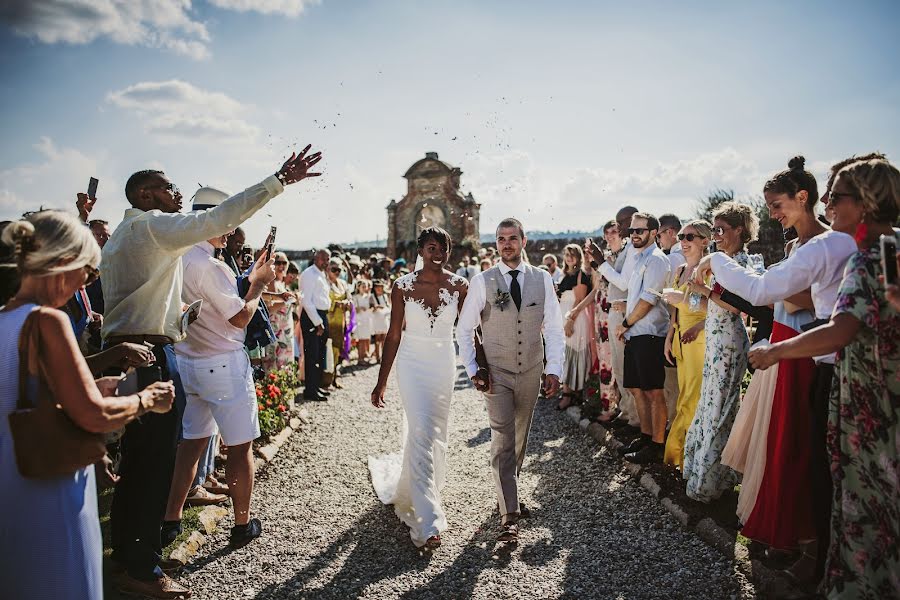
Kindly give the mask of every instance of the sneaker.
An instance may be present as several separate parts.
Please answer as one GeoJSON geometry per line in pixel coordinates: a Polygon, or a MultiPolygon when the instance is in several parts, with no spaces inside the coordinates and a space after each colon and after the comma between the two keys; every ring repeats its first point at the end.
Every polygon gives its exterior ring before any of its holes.
{"type": "Polygon", "coordinates": [[[629,462],[637,464],[662,463],[664,452],[664,446],[658,443],[651,442],[636,452],[626,454],[624,458],[629,462]]]}
{"type": "Polygon", "coordinates": [[[118,581],[117,587],[118,591],[128,594],[140,595],[156,599],[186,599],[191,597],[191,593],[189,589],[180,584],[167,575],[163,575],[163,577],[146,581],[133,578],[127,574],[123,574],[118,581]]]}
{"type": "Polygon", "coordinates": [[[260,537],[262,530],[261,521],[257,518],[253,518],[245,525],[237,525],[231,528],[230,540],[229,544],[232,549],[237,549],[246,545],[254,539],[260,537]]]}
{"type": "Polygon", "coordinates": [[[186,499],[185,506],[200,506],[215,505],[223,503],[228,500],[228,496],[221,494],[215,494],[208,491],[201,486],[195,486],[189,493],[186,499]]]}

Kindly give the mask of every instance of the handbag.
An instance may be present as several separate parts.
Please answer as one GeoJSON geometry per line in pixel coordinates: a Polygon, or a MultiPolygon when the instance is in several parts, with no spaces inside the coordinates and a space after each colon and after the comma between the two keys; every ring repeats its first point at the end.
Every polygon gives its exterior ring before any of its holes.
{"type": "Polygon", "coordinates": [[[48,479],[67,476],[102,459],[106,452],[103,435],[89,432],[76,425],[53,398],[46,383],[46,371],[39,355],[40,343],[40,331],[36,317],[43,309],[38,308],[31,313],[24,322],[19,339],[19,379],[17,409],[8,415],[17,467],[23,477],[29,479],[48,479]],[[38,380],[37,392],[33,406],[28,399],[28,377],[34,371],[38,380]]]}

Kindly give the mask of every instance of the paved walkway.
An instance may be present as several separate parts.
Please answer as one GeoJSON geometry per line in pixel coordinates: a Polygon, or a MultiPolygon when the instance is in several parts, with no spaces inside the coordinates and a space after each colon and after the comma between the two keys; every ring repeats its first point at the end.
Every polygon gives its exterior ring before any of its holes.
{"type": "Polygon", "coordinates": [[[506,549],[495,544],[498,518],[488,461],[489,433],[483,401],[460,372],[451,415],[449,479],[442,496],[450,527],[443,535],[443,545],[432,557],[415,549],[391,508],[380,504],[372,491],[366,464],[367,455],[395,451],[399,446],[401,412],[395,382],[388,388],[388,408],[377,412],[368,402],[377,374],[377,367],[350,370],[342,380],[346,389],[336,392],[329,402],[308,404],[313,421],[290,438],[257,484],[253,508],[264,524],[264,537],[235,553],[226,548],[230,516],[180,579],[201,599],[270,598],[698,598],[708,599],[753,597],[753,590],[721,555],[679,526],[657,502],[624,472],[621,460],[599,448],[548,401],[539,401],[521,483],[525,503],[532,507],[533,517],[523,526],[518,547],[506,549]]]}

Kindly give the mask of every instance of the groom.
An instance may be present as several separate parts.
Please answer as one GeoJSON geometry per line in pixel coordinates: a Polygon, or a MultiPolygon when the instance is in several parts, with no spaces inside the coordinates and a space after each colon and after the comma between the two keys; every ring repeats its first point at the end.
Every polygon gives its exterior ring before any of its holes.
{"type": "Polygon", "coordinates": [[[518,520],[528,512],[518,500],[517,478],[524,459],[528,435],[540,387],[546,348],[546,370],[545,393],[549,398],[557,394],[564,357],[564,337],[561,310],[549,273],[531,266],[522,260],[526,237],[521,223],[513,218],[506,218],[497,226],[496,245],[502,260],[497,265],[473,277],[458,321],[457,332],[461,358],[476,388],[485,394],[491,430],[491,460],[501,517],[500,541],[515,542],[518,538],[518,520]],[[475,330],[481,324],[483,356],[476,360],[475,330]]]}

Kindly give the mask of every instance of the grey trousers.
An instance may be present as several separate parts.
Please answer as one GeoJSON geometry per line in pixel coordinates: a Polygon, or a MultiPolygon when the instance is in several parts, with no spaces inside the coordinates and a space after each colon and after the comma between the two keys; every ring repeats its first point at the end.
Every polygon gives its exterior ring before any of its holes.
{"type": "Polygon", "coordinates": [[[612,310],[608,313],[608,322],[609,340],[611,352],[613,374],[620,393],[618,407],[629,424],[635,426],[640,426],[639,419],[633,396],[622,384],[624,380],[624,342],[616,337],[616,331],[624,319],[625,314],[612,310]]]}
{"type": "Polygon", "coordinates": [[[491,371],[492,391],[485,394],[486,403],[491,431],[491,464],[501,516],[519,510],[517,479],[525,457],[528,436],[540,387],[540,378],[543,371],[543,365],[539,364],[528,371],[518,374],[492,367],[491,371]]]}

